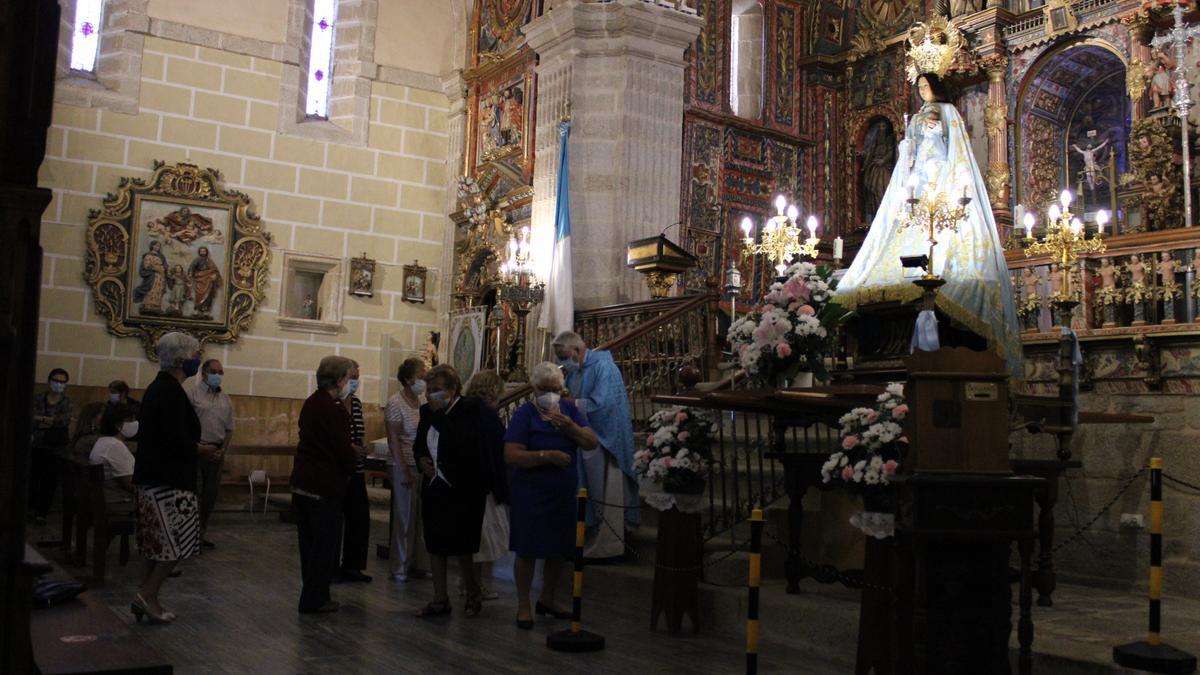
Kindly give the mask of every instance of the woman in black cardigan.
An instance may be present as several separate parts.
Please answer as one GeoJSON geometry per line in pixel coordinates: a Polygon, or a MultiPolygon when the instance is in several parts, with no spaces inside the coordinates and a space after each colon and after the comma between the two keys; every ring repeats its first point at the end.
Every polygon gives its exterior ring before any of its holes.
{"type": "Polygon", "coordinates": [[[502,440],[493,430],[497,426],[486,422],[486,415],[496,413],[484,409],[479,399],[461,397],[461,381],[456,370],[447,364],[430,369],[426,375],[428,403],[422,407],[414,444],[414,455],[424,478],[421,493],[424,536],[427,550],[430,555],[435,598],[418,613],[419,618],[450,613],[450,607],[447,589],[447,563],[450,556],[458,558],[467,594],[465,610],[468,615],[478,614],[482,605],[481,592],[471,556],[478,552],[487,494],[490,488],[489,465],[502,440]]]}

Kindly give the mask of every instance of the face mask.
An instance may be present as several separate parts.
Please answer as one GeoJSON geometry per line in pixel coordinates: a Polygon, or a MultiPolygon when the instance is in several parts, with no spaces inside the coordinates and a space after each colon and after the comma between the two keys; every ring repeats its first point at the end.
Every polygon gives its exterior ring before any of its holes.
{"type": "Polygon", "coordinates": [[[430,403],[434,403],[440,406],[446,403],[448,399],[448,393],[444,391],[437,391],[429,394],[428,399],[430,403]]]}
{"type": "Polygon", "coordinates": [[[426,381],[418,379],[413,382],[410,386],[413,393],[418,396],[424,395],[426,391],[426,381]]]}
{"type": "Polygon", "coordinates": [[[65,390],[66,384],[62,382],[53,381],[49,383],[49,388],[51,392],[56,393],[63,393],[65,390]]]}
{"type": "Polygon", "coordinates": [[[350,390],[349,390],[351,395],[357,393],[359,386],[359,379],[353,379],[349,381],[350,390]]]}
{"type": "Polygon", "coordinates": [[[220,374],[215,373],[211,373],[206,376],[206,381],[209,387],[214,390],[219,389],[221,385],[223,376],[220,374]]]}
{"type": "Polygon", "coordinates": [[[109,402],[115,404],[120,403],[121,399],[121,394],[111,393],[109,397],[109,402]]]}
{"type": "Polygon", "coordinates": [[[121,428],[121,435],[125,438],[131,438],[137,435],[139,428],[139,421],[128,421],[123,424],[121,428]]]}
{"type": "Polygon", "coordinates": [[[580,364],[573,359],[565,359],[560,361],[560,365],[565,372],[570,373],[578,369],[580,364]]]}
{"type": "Polygon", "coordinates": [[[537,407],[544,411],[557,410],[560,399],[560,394],[556,392],[544,392],[535,397],[537,407]]]}
{"type": "Polygon", "coordinates": [[[339,399],[344,399],[348,398],[351,394],[351,380],[348,380],[345,385],[342,386],[339,392],[339,399]]]}
{"type": "Polygon", "coordinates": [[[200,358],[192,358],[183,361],[181,367],[186,377],[192,377],[198,373],[201,362],[200,358]]]}

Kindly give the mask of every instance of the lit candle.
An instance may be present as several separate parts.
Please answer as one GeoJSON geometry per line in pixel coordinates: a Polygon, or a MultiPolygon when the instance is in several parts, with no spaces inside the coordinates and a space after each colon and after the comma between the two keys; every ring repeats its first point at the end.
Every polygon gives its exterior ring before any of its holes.
{"type": "Polygon", "coordinates": [[[810,215],[807,219],[806,226],[809,232],[810,239],[816,237],[816,231],[818,228],[818,221],[815,215],[810,215]]]}
{"type": "Polygon", "coordinates": [[[839,236],[834,239],[833,246],[833,259],[838,260],[842,259],[843,255],[843,239],[839,236]]]}
{"type": "Polygon", "coordinates": [[[750,238],[753,227],[753,223],[751,219],[747,216],[742,219],[740,226],[746,238],[750,238]]]}
{"type": "Polygon", "coordinates": [[[1102,236],[1104,233],[1104,229],[1110,218],[1108,211],[1102,209],[1096,213],[1097,230],[1097,234],[1102,236]]]}
{"type": "Polygon", "coordinates": [[[1064,209],[1068,208],[1072,202],[1073,197],[1069,190],[1064,189],[1060,194],[1059,200],[1062,205],[1064,209]]]}
{"type": "Polygon", "coordinates": [[[1049,218],[1051,224],[1056,223],[1061,218],[1062,212],[1058,204],[1051,204],[1048,210],[1048,214],[1049,218]]]}
{"type": "Polygon", "coordinates": [[[793,204],[788,206],[786,211],[786,215],[789,221],[794,224],[798,217],[799,213],[798,208],[793,204]]]}
{"type": "Polygon", "coordinates": [[[516,239],[510,239],[508,245],[510,259],[515,258],[518,248],[518,243],[516,239]]]}
{"type": "Polygon", "coordinates": [[[908,182],[908,193],[909,199],[914,199],[915,195],[916,187],[918,183],[918,177],[914,174],[910,176],[908,182]]]}
{"type": "Polygon", "coordinates": [[[1023,224],[1026,231],[1026,238],[1032,238],[1033,230],[1036,218],[1032,212],[1025,212],[1023,216],[1023,224]]]}
{"type": "Polygon", "coordinates": [[[774,204],[777,210],[779,215],[784,215],[787,205],[787,201],[785,197],[781,194],[775,198],[774,204]]]}
{"type": "Polygon", "coordinates": [[[1023,223],[1024,221],[1025,207],[1021,204],[1017,204],[1014,208],[1014,223],[1023,223]]]}
{"type": "Polygon", "coordinates": [[[1080,235],[1083,229],[1083,224],[1081,220],[1077,218],[1073,218],[1071,222],[1071,230],[1076,236],[1080,235]]]}

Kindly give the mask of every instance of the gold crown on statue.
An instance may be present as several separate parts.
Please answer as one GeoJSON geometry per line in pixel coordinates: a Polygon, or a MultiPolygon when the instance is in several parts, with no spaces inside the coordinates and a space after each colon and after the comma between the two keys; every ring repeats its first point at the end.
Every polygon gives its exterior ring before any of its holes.
{"type": "Polygon", "coordinates": [[[908,49],[906,53],[907,61],[907,73],[909,80],[915,82],[920,75],[930,73],[936,74],[939,78],[944,77],[954,62],[957,52],[963,45],[963,39],[960,31],[941,16],[932,19],[928,24],[919,21],[909,29],[907,37],[908,49]]]}

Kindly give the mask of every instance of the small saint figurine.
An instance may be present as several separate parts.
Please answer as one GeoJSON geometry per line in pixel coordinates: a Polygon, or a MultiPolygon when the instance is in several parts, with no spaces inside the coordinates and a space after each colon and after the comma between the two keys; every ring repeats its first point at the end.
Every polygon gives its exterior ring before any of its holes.
{"type": "Polygon", "coordinates": [[[1021,275],[1021,282],[1024,289],[1022,296],[1019,310],[1025,324],[1026,332],[1036,332],[1041,306],[1038,288],[1042,279],[1034,272],[1032,267],[1023,267],[1021,275]]]}
{"type": "Polygon", "coordinates": [[[1050,267],[1049,278],[1049,288],[1051,300],[1063,299],[1064,277],[1064,273],[1057,263],[1052,263],[1050,267]]]}
{"type": "Polygon", "coordinates": [[[301,313],[304,318],[312,319],[316,319],[316,304],[311,294],[307,294],[301,305],[301,313]]]}
{"type": "Polygon", "coordinates": [[[1133,325],[1142,325],[1146,324],[1145,315],[1145,303],[1151,299],[1152,291],[1146,282],[1147,266],[1141,259],[1140,254],[1132,254],[1126,267],[1130,275],[1130,285],[1125,291],[1125,299],[1128,304],[1132,304],[1134,309],[1134,316],[1133,325]]]}
{"type": "Polygon", "coordinates": [[[1100,279],[1100,286],[1095,295],[1097,303],[1103,307],[1104,317],[1103,327],[1116,327],[1115,306],[1121,298],[1120,292],[1117,288],[1117,275],[1118,271],[1109,257],[1103,257],[1098,272],[1100,279]]]}
{"type": "Polygon", "coordinates": [[[1158,265],[1158,270],[1161,281],[1159,291],[1163,304],[1163,317],[1161,323],[1168,324],[1176,323],[1175,312],[1175,301],[1182,296],[1181,289],[1176,279],[1179,264],[1173,257],[1170,251],[1161,251],[1160,256],[1160,261],[1158,265]]]}

